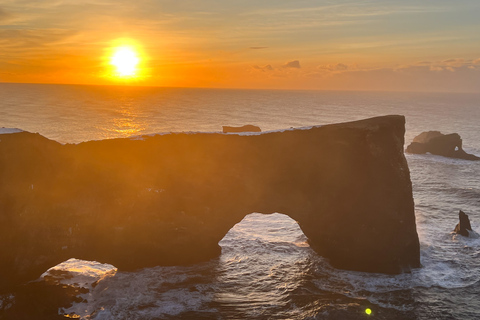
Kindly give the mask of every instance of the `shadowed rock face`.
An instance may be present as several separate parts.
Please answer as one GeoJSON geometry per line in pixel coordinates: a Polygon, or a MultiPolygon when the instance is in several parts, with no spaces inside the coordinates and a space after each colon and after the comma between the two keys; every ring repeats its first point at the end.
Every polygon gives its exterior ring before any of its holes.
{"type": "Polygon", "coordinates": [[[471,234],[468,232],[473,230],[472,229],[469,218],[464,212],[460,210],[459,213],[459,222],[455,227],[454,232],[463,236],[467,237],[471,234]]]}
{"type": "Polygon", "coordinates": [[[144,267],[195,263],[217,257],[221,252],[218,243],[230,229],[247,214],[254,212],[286,214],[298,222],[313,249],[339,268],[374,272],[397,273],[419,266],[419,243],[416,230],[410,174],[403,152],[405,118],[401,116],[386,116],[354,122],[316,127],[306,130],[293,130],[244,136],[216,133],[170,134],[145,137],[141,140],[118,139],[63,145],[38,135],[25,132],[0,135],[0,274],[1,288],[37,278],[46,269],[71,257],[110,263],[122,270],[132,270],[144,267]]]}
{"type": "Polygon", "coordinates": [[[480,160],[480,158],[472,154],[469,154],[464,151],[462,147],[462,138],[456,133],[444,135],[438,131],[427,131],[429,132],[424,132],[414,138],[413,142],[407,147],[406,152],[414,154],[422,154],[429,153],[442,156],[467,160],[480,160]]]}

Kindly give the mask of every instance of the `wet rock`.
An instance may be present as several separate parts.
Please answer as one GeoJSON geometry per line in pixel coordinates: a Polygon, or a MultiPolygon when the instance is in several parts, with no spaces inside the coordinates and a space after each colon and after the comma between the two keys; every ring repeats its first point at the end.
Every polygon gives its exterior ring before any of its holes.
{"type": "Polygon", "coordinates": [[[67,308],[71,306],[73,302],[78,301],[77,294],[72,287],[68,286],[55,285],[42,281],[35,281],[17,287],[10,295],[12,300],[7,307],[0,306],[0,319],[9,320],[28,320],[32,319],[45,320],[65,319],[65,316],[59,314],[59,308],[67,308]]]}
{"type": "Polygon", "coordinates": [[[472,230],[469,218],[464,212],[460,210],[459,213],[459,222],[456,226],[454,230],[454,232],[463,236],[468,237],[470,235],[469,231],[473,231],[472,230]]]}
{"type": "Polygon", "coordinates": [[[414,154],[422,154],[429,153],[442,156],[467,160],[480,160],[480,157],[465,152],[462,147],[462,139],[457,133],[447,134],[448,135],[443,134],[438,131],[427,131],[429,132],[424,132],[414,138],[413,142],[407,147],[406,152],[414,154]]]}

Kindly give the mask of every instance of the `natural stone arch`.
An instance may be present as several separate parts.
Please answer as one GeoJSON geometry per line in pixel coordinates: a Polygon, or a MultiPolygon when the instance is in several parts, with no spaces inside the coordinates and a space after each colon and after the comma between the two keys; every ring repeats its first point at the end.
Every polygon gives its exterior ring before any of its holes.
{"type": "Polygon", "coordinates": [[[158,135],[139,139],[118,139],[88,142],[75,145],[62,145],[36,134],[18,133],[2,136],[0,144],[2,178],[0,189],[1,231],[0,271],[11,276],[0,285],[4,287],[38,277],[46,269],[71,257],[113,264],[122,271],[158,265],[185,264],[208,260],[221,254],[218,243],[233,225],[250,212],[283,212],[298,222],[313,249],[339,268],[374,272],[397,273],[419,266],[419,244],[416,230],[411,183],[407,163],[403,153],[405,119],[401,116],[386,116],[354,122],[302,129],[247,135],[208,133],[158,135]]]}

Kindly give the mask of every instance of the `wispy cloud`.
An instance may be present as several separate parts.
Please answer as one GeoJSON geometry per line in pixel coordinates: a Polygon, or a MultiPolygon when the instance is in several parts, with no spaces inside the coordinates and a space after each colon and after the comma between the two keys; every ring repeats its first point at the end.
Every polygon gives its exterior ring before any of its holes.
{"type": "Polygon", "coordinates": [[[274,69],[271,65],[267,64],[269,65],[262,66],[254,65],[253,68],[260,71],[264,72],[273,71],[274,69]]]}
{"type": "Polygon", "coordinates": [[[326,1],[308,1],[301,3],[294,3],[290,2],[290,6],[272,9],[271,8],[258,9],[243,13],[246,15],[260,15],[264,16],[269,15],[297,15],[314,14],[327,13],[330,15],[349,17],[356,17],[379,16],[394,14],[423,13],[430,12],[444,12],[448,10],[448,7],[437,4],[435,6],[418,4],[416,5],[406,5],[401,2],[397,2],[371,1],[337,1],[336,5],[326,1]],[[324,4],[319,4],[320,2],[324,2],[324,4]]]}
{"type": "Polygon", "coordinates": [[[54,29],[39,30],[31,29],[0,29],[0,43],[2,46],[3,50],[15,50],[14,53],[25,52],[44,49],[51,47],[51,46],[57,48],[63,44],[68,43],[68,39],[72,38],[77,32],[72,30],[54,29]]]}
{"type": "Polygon", "coordinates": [[[439,72],[445,71],[452,72],[467,68],[474,70],[480,70],[480,59],[472,60],[473,59],[455,58],[446,59],[437,61],[422,61],[409,65],[404,65],[395,67],[394,70],[398,71],[402,71],[414,68],[424,67],[430,71],[439,72]]]}
{"type": "Polygon", "coordinates": [[[0,8],[0,22],[10,19],[11,19],[12,15],[6,12],[4,9],[0,8]]]}
{"type": "Polygon", "coordinates": [[[335,64],[321,65],[316,68],[320,70],[331,71],[345,71],[352,68],[343,63],[336,63],[338,64],[335,64]]]}
{"type": "MultiPolygon", "coordinates": [[[[319,65],[314,67],[308,66],[298,69],[290,69],[297,72],[291,72],[283,65],[279,68],[272,68],[267,72],[257,73],[268,79],[291,79],[299,88],[304,87],[316,89],[349,90],[349,89],[362,90],[414,91],[446,91],[469,92],[480,92],[478,85],[480,78],[480,59],[451,58],[436,61],[421,61],[409,65],[386,67],[381,68],[369,66],[362,66],[355,63],[348,63],[342,62],[319,65]]],[[[258,71],[264,71],[259,66],[258,71]]]]}
{"type": "Polygon", "coordinates": [[[290,61],[286,63],[281,67],[285,68],[290,68],[299,69],[301,68],[300,63],[298,60],[292,60],[294,61],[290,61]]]}

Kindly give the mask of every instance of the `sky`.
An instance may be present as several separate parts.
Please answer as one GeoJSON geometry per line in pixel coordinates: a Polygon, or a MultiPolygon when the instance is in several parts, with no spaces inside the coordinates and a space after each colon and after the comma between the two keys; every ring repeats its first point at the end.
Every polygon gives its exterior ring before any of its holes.
{"type": "Polygon", "coordinates": [[[82,0],[0,0],[0,82],[91,84],[115,84],[184,87],[333,90],[480,92],[480,0],[295,0],[82,0]],[[118,46],[131,46],[139,57],[136,77],[119,77],[114,74],[111,58],[118,46]]]}

